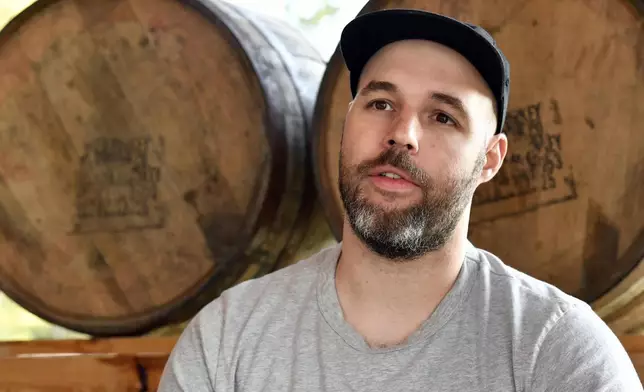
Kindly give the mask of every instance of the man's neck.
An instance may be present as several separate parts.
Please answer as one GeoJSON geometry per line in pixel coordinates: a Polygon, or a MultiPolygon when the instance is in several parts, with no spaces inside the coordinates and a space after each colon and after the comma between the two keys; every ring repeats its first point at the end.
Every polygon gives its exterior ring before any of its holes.
{"type": "Polygon", "coordinates": [[[336,284],[339,299],[345,318],[365,339],[372,346],[387,346],[402,342],[422,324],[432,313],[454,284],[462,265],[465,256],[467,243],[466,235],[467,227],[459,227],[444,247],[412,261],[393,261],[379,256],[368,249],[355,235],[349,225],[345,223],[341,256],[338,264],[336,284]]]}

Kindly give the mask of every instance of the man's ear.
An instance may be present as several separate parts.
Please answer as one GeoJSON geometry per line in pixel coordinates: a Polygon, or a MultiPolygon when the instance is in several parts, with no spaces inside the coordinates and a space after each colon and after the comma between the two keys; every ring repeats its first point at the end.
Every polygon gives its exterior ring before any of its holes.
{"type": "Polygon", "coordinates": [[[500,169],[506,156],[507,152],[508,142],[507,137],[504,133],[500,133],[491,137],[487,147],[486,156],[486,162],[482,170],[481,176],[479,180],[479,184],[487,182],[493,179],[500,169]]]}

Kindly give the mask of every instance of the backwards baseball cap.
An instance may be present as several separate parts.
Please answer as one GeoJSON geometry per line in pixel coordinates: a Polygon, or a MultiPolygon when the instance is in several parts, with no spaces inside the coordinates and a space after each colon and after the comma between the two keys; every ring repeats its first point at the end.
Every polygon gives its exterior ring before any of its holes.
{"type": "Polygon", "coordinates": [[[386,9],[365,14],[357,17],[345,26],[341,36],[340,49],[346,65],[350,73],[350,84],[352,95],[356,97],[359,78],[365,65],[374,54],[386,45],[397,41],[409,39],[423,39],[433,41],[448,47],[460,53],[477,69],[490,88],[496,100],[497,112],[497,126],[496,133],[500,133],[503,129],[509,96],[510,82],[510,74],[509,63],[490,34],[483,28],[445,16],[420,10],[404,9],[386,9]]]}

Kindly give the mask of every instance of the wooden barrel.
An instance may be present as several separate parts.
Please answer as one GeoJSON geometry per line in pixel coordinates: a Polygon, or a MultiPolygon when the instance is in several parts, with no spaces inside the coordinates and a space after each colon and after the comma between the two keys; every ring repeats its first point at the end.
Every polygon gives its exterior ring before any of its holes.
{"type": "MultiPolygon", "coordinates": [[[[512,86],[505,130],[509,139],[509,151],[501,171],[492,182],[483,185],[476,191],[471,216],[470,239],[478,246],[494,252],[510,265],[537,278],[547,281],[588,302],[597,304],[599,311],[612,313],[620,302],[628,301],[639,312],[638,321],[621,325],[622,333],[644,326],[644,275],[640,261],[644,256],[644,110],[641,106],[644,101],[644,1],[605,1],[575,0],[509,1],[423,0],[369,1],[360,13],[387,8],[418,8],[441,13],[481,25],[491,32],[511,63],[512,86]]],[[[327,215],[337,239],[341,238],[343,208],[337,183],[338,159],[343,122],[350,99],[349,77],[337,50],[330,60],[321,86],[315,113],[314,148],[317,181],[327,215]]]]}
{"type": "MultiPolygon", "coordinates": [[[[282,23],[215,0],[41,0],[16,17],[0,34],[0,289],[30,312],[59,325],[96,336],[141,334],[160,326],[185,320],[232,284],[262,275],[290,262],[302,247],[311,253],[316,245],[304,242],[299,230],[316,219],[315,188],[307,146],[314,103],[325,63],[297,31],[282,23]]],[[[318,245],[328,240],[320,233],[318,245]]]]}

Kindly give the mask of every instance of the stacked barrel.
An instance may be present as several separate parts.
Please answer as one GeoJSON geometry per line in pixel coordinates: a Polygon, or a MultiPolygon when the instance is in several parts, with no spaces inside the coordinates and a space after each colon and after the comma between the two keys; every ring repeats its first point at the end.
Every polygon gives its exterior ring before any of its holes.
{"type": "MultiPolygon", "coordinates": [[[[171,323],[184,321],[231,285],[281,269],[341,239],[343,210],[337,186],[338,157],[344,114],[351,98],[347,73],[338,50],[326,63],[299,32],[281,22],[217,0],[39,0],[0,31],[0,290],[31,312],[54,323],[95,336],[140,334],[171,323]]],[[[482,25],[491,32],[512,64],[512,88],[506,130],[509,140],[508,156],[498,177],[477,189],[471,215],[470,238],[474,244],[500,256],[509,265],[589,302],[617,333],[644,333],[644,108],[644,4],[640,1],[593,2],[585,0],[518,2],[449,0],[370,1],[360,13],[386,8],[411,7],[434,11],[482,25]]]]}
{"type": "Polygon", "coordinates": [[[183,321],[226,288],[242,280],[268,273],[332,237],[314,222],[324,222],[318,211],[309,150],[312,111],[324,64],[315,50],[291,27],[240,10],[224,2],[160,0],[38,1],[4,29],[0,46],[0,280],[1,290],[31,312],[55,323],[94,335],[137,334],[171,322],[183,321]]]}

